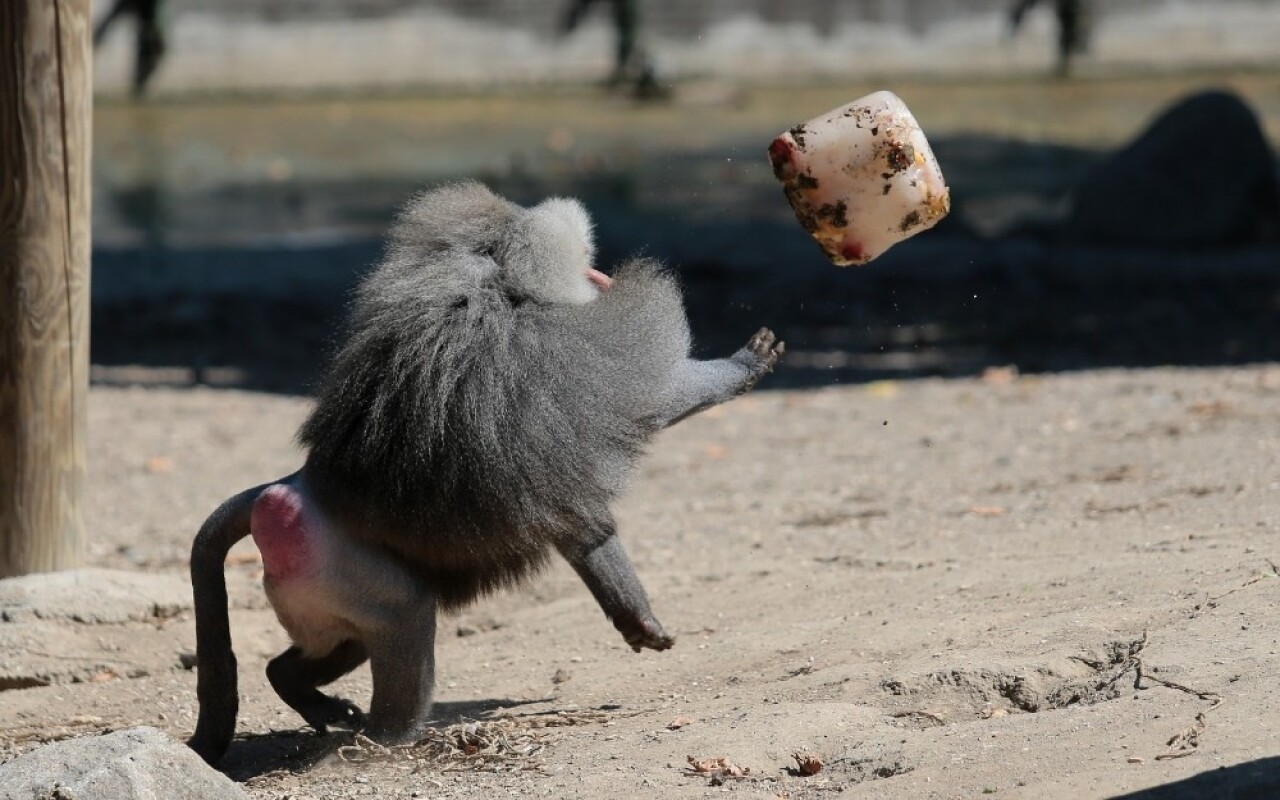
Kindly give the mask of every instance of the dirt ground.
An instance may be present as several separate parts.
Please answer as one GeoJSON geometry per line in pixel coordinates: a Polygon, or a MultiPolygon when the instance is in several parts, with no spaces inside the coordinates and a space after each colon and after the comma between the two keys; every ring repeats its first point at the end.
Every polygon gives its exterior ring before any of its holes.
{"type": "MultiPolygon", "coordinates": [[[[243,698],[238,739],[223,767],[254,797],[692,797],[726,793],[756,797],[1104,797],[1172,783],[1215,769],[1208,781],[1139,797],[1212,797],[1246,776],[1280,793],[1277,754],[1280,584],[1274,546],[1279,514],[1280,367],[1084,372],[1026,378],[995,370],[980,379],[930,379],[795,391],[761,391],[684,423],[659,437],[618,511],[623,536],[676,647],[667,653],[632,654],[567,567],[560,564],[521,591],[501,594],[439,624],[437,708],[443,732],[419,747],[388,751],[312,735],[268,688],[262,668],[286,644],[259,589],[260,566],[251,548],[234,550],[229,572],[243,698]],[[728,758],[743,775],[691,774],[689,759],[728,758]],[[817,753],[825,766],[812,776],[796,775],[794,753],[817,753]]],[[[293,470],[300,459],[290,439],[309,402],[302,398],[235,391],[98,387],[92,392],[88,521],[93,565],[182,577],[190,535],[222,496],[293,470]]],[[[181,664],[195,644],[189,609],[141,622],[61,626],[42,646],[71,672],[65,683],[0,692],[0,761],[51,739],[148,724],[184,738],[194,726],[195,674],[181,664]]],[[[369,697],[367,668],[335,687],[364,705],[369,697]]]]}

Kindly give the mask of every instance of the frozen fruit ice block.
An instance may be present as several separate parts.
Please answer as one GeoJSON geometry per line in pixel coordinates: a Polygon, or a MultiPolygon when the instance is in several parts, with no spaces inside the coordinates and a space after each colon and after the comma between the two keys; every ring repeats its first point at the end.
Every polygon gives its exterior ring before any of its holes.
{"type": "Polygon", "coordinates": [[[890,91],[878,91],[803,123],[776,137],[769,148],[770,162],[799,221],[837,266],[866,264],[898,242],[935,225],[950,209],[949,193],[938,164],[919,125],[902,100],[890,91]]]}

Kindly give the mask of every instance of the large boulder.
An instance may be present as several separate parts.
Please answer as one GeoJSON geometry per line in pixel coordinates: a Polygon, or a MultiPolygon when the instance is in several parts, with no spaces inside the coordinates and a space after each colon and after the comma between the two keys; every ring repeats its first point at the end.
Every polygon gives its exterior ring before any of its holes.
{"type": "Polygon", "coordinates": [[[104,735],[67,740],[51,744],[0,765],[0,800],[41,800],[48,798],[123,800],[174,800],[178,798],[199,798],[203,800],[247,800],[247,795],[236,783],[207,765],[192,750],[151,727],[140,727],[104,735]]]}
{"type": "Polygon", "coordinates": [[[1280,187],[1275,160],[1254,112],[1238,97],[1227,92],[1211,91],[1192,95],[1166,111],[1136,140],[1095,167],[1075,191],[1073,206],[1061,232],[1067,243],[1181,250],[1254,245],[1280,241],[1280,187]]]}
{"type": "Polygon", "coordinates": [[[95,624],[116,624],[131,621],[147,622],[172,617],[192,607],[190,583],[184,576],[121,571],[94,568],[32,574],[0,580],[0,621],[63,620],[95,624]]]}

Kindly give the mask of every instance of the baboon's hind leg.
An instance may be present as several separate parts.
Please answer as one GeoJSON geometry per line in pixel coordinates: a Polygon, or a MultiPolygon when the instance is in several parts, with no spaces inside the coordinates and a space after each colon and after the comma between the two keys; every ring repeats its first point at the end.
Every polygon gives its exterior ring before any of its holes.
{"type": "Polygon", "coordinates": [[[360,666],[368,657],[364,646],[356,640],[345,640],[325,656],[315,658],[305,656],[297,646],[293,646],[269,662],[266,672],[270,683],[281,698],[304,718],[317,733],[326,734],[330,724],[358,729],[364,722],[364,714],[352,702],[320,692],[318,687],[325,686],[360,666]]]}

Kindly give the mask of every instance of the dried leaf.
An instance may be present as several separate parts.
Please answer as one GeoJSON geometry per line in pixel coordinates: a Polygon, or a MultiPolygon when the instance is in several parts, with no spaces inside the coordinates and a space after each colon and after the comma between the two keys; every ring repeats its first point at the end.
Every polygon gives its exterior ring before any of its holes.
{"type": "Polygon", "coordinates": [[[1193,414],[1206,417],[1215,417],[1227,415],[1231,409],[1231,405],[1224,401],[1216,400],[1214,401],[1193,403],[1188,410],[1193,414]]]}
{"type": "Polygon", "coordinates": [[[881,380],[870,382],[864,385],[864,390],[868,395],[884,399],[889,399],[897,396],[900,388],[897,382],[892,380],[881,380]]]}
{"type": "Polygon", "coordinates": [[[159,474],[171,472],[174,467],[174,463],[169,457],[156,455],[148,458],[145,463],[145,467],[146,471],[152,474],[159,474]]]}
{"type": "Polygon", "coordinates": [[[974,505],[967,512],[975,516],[988,517],[996,517],[1005,515],[1008,511],[1004,507],[996,506],[992,506],[974,505]]]}
{"type": "Polygon", "coordinates": [[[703,447],[703,453],[707,458],[715,460],[723,459],[728,454],[728,448],[723,445],[715,443],[709,443],[703,447]]]}
{"type": "Polygon", "coordinates": [[[792,754],[793,759],[797,762],[796,771],[800,776],[808,776],[815,775],[823,769],[824,763],[821,756],[816,753],[810,752],[797,752],[792,754]]]}
{"type": "Polygon", "coordinates": [[[992,385],[1007,385],[1012,383],[1018,378],[1019,372],[1016,365],[1008,365],[999,367],[993,366],[987,367],[983,372],[981,378],[982,382],[992,385]]]}
{"type": "Polygon", "coordinates": [[[750,768],[740,767],[724,757],[720,757],[700,760],[690,755],[687,759],[689,766],[685,770],[685,775],[696,776],[703,776],[713,778],[741,778],[750,774],[750,768]]]}

